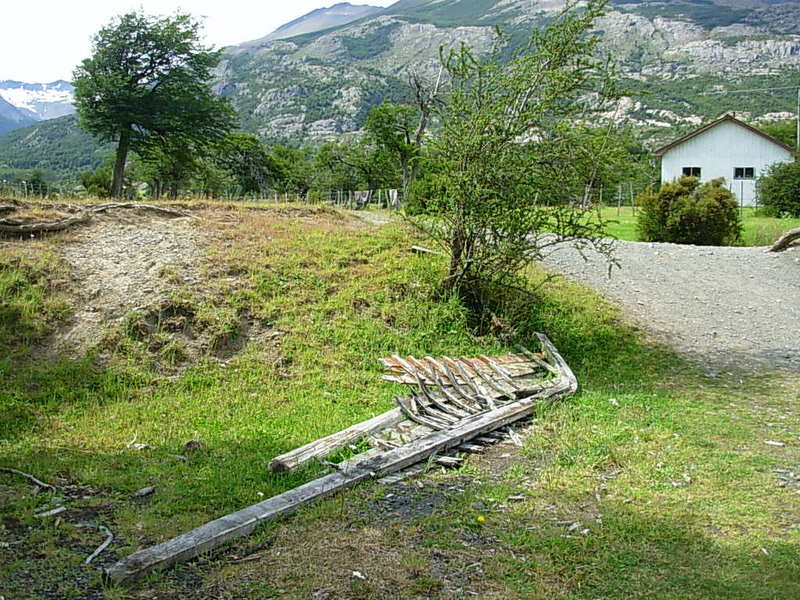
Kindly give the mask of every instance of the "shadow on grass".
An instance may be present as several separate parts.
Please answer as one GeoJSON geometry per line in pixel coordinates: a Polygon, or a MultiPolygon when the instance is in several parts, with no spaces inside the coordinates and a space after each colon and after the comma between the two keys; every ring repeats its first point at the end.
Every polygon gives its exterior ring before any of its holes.
{"type": "Polygon", "coordinates": [[[676,520],[622,506],[609,506],[607,502],[602,508],[602,525],[594,525],[587,535],[566,532],[565,528],[540,536],[509,532],[503,536],[516,554],[528,552],[521,560],[505,559],[497,575],[506,579],[521,597],[551,597],[540,588],[538,582],[549,581],[561,590],[564,598],[605,598],[744,599],[792,599],[800,597],[800,547],[790,541],[774,539],[757,544],[747,538],[745,522],[741,534],[734,537],[712,537],[695,515],[685,514],[676,520]]]}

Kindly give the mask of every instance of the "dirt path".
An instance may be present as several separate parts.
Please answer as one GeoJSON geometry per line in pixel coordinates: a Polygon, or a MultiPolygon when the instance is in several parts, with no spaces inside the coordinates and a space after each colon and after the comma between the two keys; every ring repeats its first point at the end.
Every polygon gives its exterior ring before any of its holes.
{"type": "Polygon", "coordinates": [[[596,289],[623,306],[641,327],[698,362],[710,373],[733,369],[754,370],[765,365],[800,372],[800,247],[795,246],[782,253],[766,253],[763,248],[708,247],[634,242],[617,242],[616,256],[621,266],[608,277],[607,263],[597,254],[588,254],[586,262],[571,248],[558,249],[544,261],[548,267],[596,289]]]}

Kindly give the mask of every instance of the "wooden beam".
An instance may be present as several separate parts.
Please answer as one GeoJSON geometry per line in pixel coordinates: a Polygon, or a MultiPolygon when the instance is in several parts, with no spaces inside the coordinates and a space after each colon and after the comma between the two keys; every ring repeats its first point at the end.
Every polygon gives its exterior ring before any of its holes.
{"type": "Polygon", "coordinates": [[[574,393],[577,389],[577,381],[571,370],[555,350],[545,336],[539,335],[547,353],[561,370],[561,377],[551,380],[549,387],[533,396],[501,406],[497,409],[468,417],[449,430],[433,432],[398,448],[361,460],[357,457],[339,464],[338,471],[206,524],[155,546],[138,551],[119,561],[105,570],[106,578],[116,583],[129,581],[154,570],[162,569],[197,556],[235,538],[249,534],[261,523],[292,512],[302,506],[368,479],[378,478],[400,470],[426,459],[430,455],[455,447],[475,437],[528,416],[541,400],[574,393]]]}
{"type": "Polygon", "coordinates": [[[793,243],[800,240],[800,228],[795,228],[783,234],[768,250],[768,252],[779,252],[784,250],[790,246],[793,243]]]}
{"type": "Polygon", "coordinates": [[[269,463],[269,469],[273,472],[291,472],[314,459],[323,458],[348,445],[358,441],[365,436],[398,424],[406,418],[400,408],[396,408],[387,412],[320,439],[316,440],[289,452],[273,458],[269,463]]]}

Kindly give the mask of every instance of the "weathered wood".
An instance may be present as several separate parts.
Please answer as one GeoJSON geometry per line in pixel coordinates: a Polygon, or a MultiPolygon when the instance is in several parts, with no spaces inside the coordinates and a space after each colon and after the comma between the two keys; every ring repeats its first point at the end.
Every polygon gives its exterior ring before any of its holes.
{"type": "Polygon", "coordinates": [[[34,476],[30,474],[13,468],[7,467],[0,467],[0,472],[3,472],[17,475],[23,477],[33,484],[43,489],[48,489],[52,491],[56,491],[56,488],[52,485],[43,482],[34,476]]]}
{"type": "Polygon", "coordinates": [[[475,454],[483,452],[483,446],[475,444],[467,443],[463,443],[456,447],[457,450],[462,452],[471,453],[475,454]]]}
{"type": "Polygon", "coordinates": [[[434,255],[445,256],[443,252],[438,251],[415,245],[411,245],[411,252],[418,254],[430,254],[434,255]]]}
{"type": "Polygon", "coordinates": [[[77,224],[88,222],[90,217],[88,213],[81,213],[81,214],[55,221],[50,222],[28,223],[10,219],[0,219],[0,232],[19,234],[23,234],[60,231],[77,224]]]}
{"type": "Polygon", "coordinates": [[[438,456],[435,460],[436,463],[442,466],[447,467],[454,467],[459,465],[463,463],[464,459],[460,457],[446,456],[438,456]]]}
{"type": "Polygon", "coordinates": [[[575,376],[546,338],[541,336],[543,346],[550,346],[549,353],[561,369],[561,376],[551,381],[549,387],[536,395],[503,405],[492,411],[470,416],[446,431],[436,431],[400,447],[363,460],[352,459],[341,464],[338,471],[216,520],[150,548],[138,551],[109,567],[104,573],[110,580],[118,583],[130,580],[157,569],[161,569],[192,558],[234,538],[249,534],[260,523],[289,513],[306,504],[368,479],[385,476],[426,459],[430,455],[458,446],[473,438],[528,416],[540,401],[576,392],[578,386],[575,376]]]}
{"type": "Polygon", "coordinates": [[[314,459],[325,457],[368,435],[375,433],[399,423],[406,418],[400,408],[396,408],[387,412],[315,441],[276,457],[270,461],[268,466],[271,472],[291,472],[314,459]]]}
{"type": "Polygon", "coordinates": [[[768,252],[779,252],[784,250],[796,241],[800,240],[800,227],[791,230],[783,234],[768,250],[768,252]]]}

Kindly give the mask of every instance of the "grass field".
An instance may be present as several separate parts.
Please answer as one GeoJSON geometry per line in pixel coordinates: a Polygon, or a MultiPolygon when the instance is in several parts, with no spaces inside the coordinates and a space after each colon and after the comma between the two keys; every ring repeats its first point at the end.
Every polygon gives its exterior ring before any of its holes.
{"type": "Polygon", "coordinates": [[[423,355],[493,353],[509,348],[491,337],[473,337],[464,308],[436,288],[444,260],[407,252],[414,235],[399,222],[378,228],[338,211],[301,208],[265,210],[219,209],[200,212],[195,222],[212,236],[202,268],[205,286],[171,289],[171,302],[192,308],[211,325],[226,326],[245,313],[268,332],[226,363],[208,359],[178,374],[129,330],[113,331],[111,358],[103,363],[93,352],[81,359],[41,356],[40,342],[69,312],[70,295],[61,287],[65,269],[56,252],[69,236],[0,244],[0,404],[0,465],[21,469],[60,486],[60,492],[33,495],[25,481],[0,473],[0,586],[5,598],[504,598],[800,598],[800,481],[782,482],[774,469],[800,473],[800,379],[791,375],[705,377],[619,319],[617,311],[585,288],[562,282],[541,289],[524,322],[515,323],[515,341],[530,345],[533,331],[546,331],[575,370],[583,389],[577,397],[542,409],[521,450],[504,445],[450,473],[430,472],[418,481],[388,489],[369,484],[304,510],[293,518],[263,527],[253,537],[202,560],[149,578],[132,588],[103,587],[96,568],[80,564],[103,538],[97,531],[73,526],[83,520],[110,526],[118,539],[97,561],[100,565],[298,484],[325,471],[319,464],[291,477],[268,474],[265,465],[274,455],[389,408],[397,389],[380,381],[379,357],[395,352],[423,355]],[[70,508],[60,523],[32,515],[62,503],[70,508]],[[249,545],[268,541],[253,561],[235,562],[249,545]],[[145,500],[131,499],[131,493],[151,484],[157,492],[145,500]],[[206,447],[189,455],[182,445],[196,438],[206,447]],[[408,498],[410,507],[397,510],[396,498],[408,498]]]}
{"type": "MultiPolygon", "coordinates": [[[[781,219],[759,216],[758,217],[754,208],[743,208],[742,213],[742,221],[744,229],[741,244],[745,246],[764,246],[772,244],[784,233],[789,230],[800,226],[800,219],[785,218],[781,219]]],[[[621,240],[630,241],[638,241],[639,239],[636,227],[636,215],[631,207],[607,207],[602,210],[603,217],[610,221],[607,231],[609,235],[621,240]]]]}

